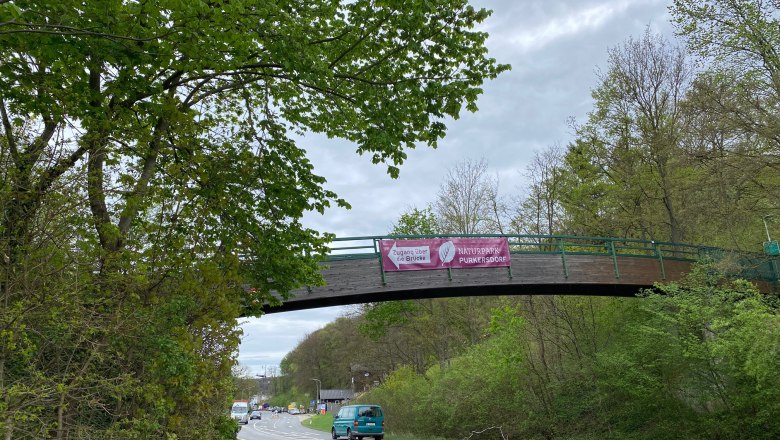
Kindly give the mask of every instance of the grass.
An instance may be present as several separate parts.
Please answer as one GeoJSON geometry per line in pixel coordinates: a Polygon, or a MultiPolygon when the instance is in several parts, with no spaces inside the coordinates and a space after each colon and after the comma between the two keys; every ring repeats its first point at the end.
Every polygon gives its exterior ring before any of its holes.
{"type": "Polygon", "coordinates": [[[323,414],[317,414],[301,422],[302,426],[320,431],[326,432],[330,432],[332,426],[333,420],[333,416],[329,413],[323,414]]]}
{"type": "MultiPolygon", "coordinates": [[[[302,426],[324,432],[330,432],[333,421],[333,416],[329,413],[323,414],[325,415],[317,414],[301,422],[302,426]]],[[[437,439],[415,436],[408,434],[397,434],[390,432],[386,432],[384,439],[387,440],[445,440],[441,438],[435,438],[437,439]]]]}

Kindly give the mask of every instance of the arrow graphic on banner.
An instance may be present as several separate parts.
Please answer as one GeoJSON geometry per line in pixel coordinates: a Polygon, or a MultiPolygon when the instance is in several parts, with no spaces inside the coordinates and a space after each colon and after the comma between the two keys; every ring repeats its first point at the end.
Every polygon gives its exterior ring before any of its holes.
{"type": "Polygon", "coordinates": [[[413,264],[430,263],[430,246],[397,247],[395,242],[388,253],[388,258],[393,262],[398,270],[402,264],[413,264]]]}

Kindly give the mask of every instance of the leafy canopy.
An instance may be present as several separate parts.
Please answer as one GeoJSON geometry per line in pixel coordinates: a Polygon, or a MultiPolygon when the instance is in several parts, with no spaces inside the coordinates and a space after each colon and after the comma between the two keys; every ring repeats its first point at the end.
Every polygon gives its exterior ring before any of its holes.
{"type": "Polygon", "coordinates": [[[3,112],[3,132],[18,173],[17,193],[9,194],[11,215],[5,231],[18,230],[58,179],[86,164],[86,171],[77,182],[85,189],[94,229],[104,250],[143,247],[151,227],[171,234],[167,243],[205,254],[221,249],[251,257],[259,288],[284,290],[309,281],[315,271],[294,258],[326,251],[320,234],[302,227],[297,220],[307,211],[324,211],[331,203],[348,204],[324,188],[325,180],[316,174],[304,151],[292,137],[311,131],[355,142],[357,154],[365,154],[395,177],[406,157],[404,150],[421,144],[435,147],[446,131],[445,118],[457,118],[464,107],[474,112],[483,81],[509,68],[488,57],[484,44],[487,34],[472,29],[488,17],[490,11],[474,9],[464,1],[270,1],[262,0],[141,2],[117,0],[86,4],[73,0],[13,1],[0,6],[0,84],[3,112]]]}

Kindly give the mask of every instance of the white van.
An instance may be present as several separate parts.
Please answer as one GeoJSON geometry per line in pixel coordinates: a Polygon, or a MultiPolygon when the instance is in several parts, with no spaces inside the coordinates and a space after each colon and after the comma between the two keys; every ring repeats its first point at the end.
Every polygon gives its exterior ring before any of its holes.
{"type": "Polygon", "coordinates": [[[248,424],[249,420],[249,407],[248,402],[242,401],[237,401],[233,403],[231,410],[231,418],[235,420],[241,424],[248,424]]]}

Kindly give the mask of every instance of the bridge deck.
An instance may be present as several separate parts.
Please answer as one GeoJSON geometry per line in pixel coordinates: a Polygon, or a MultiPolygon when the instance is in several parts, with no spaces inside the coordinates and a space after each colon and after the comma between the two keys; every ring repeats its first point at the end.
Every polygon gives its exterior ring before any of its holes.
{"type": "Polygon", "coordinates": [[[635,295],[640,289],[652,287],[655,282],[679,280],[691,267],[692,262],[681,260],[664,260],[662,270],[660,261],[653,258],[617,257],[618,275],[616,275],[612,258],[607,256],[577,255],[567,256],[566,277],[560,255],[516,254],[511,257],[511,272],[505,268],[462,269],[397,272],[386,272],[383,286],[379,261],[375,259],[342,260],[328,262],[322,272],[326,286],[298,290],[281,306],[266,309],[268,313],[298,310],[319,307],[416,298],[518,294],[564,294],[630,296],[635,295]]]}
{"type": "MultiPolygon", "coordinates": [[[[323,265],[322,273],[326,286],[297,289],[281,306],[264,308],[267,314],[321,307],[420,298],[532,294],[566,294],[612,296],[633,296],[642,289],[653,287],[654,283],[680,280],[692,267],[697,255],[689,251],[679,258],[681,247],[696,248],[688,245],[676,245],[664,254],[657,242],[635,240],[641,244],[648,244],[648,248],[638,247],[639,251],[629,255],[620,255],[612,248],[604,254],[588,252],[512,252],[510,268],[453,269],[383,272],[378,254],[370,251],[362,254],[337,255],[323,265]]],[[[776,291],[776,282],[755,275],[756,285],[764,292],[776,291]]],[[[363,248],[376,249],[376,237],[372,245],[341,248],[351,250],[363,248]]],[[[561,250],[566,248],[561,241],[561,250]]]]}

